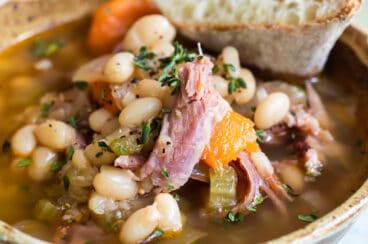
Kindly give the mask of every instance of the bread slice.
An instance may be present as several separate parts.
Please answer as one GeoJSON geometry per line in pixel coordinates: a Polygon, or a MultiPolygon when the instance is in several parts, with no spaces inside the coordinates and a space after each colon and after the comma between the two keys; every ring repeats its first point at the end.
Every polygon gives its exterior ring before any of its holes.
{"type": "Polygon", "coordinates": [[[242,63],[275,73],[287,74],[301,76],[311,76],[321,71],[334,44],[343,31],[349,24],[351,18],[360,8],[362,0],[154,0],[160,9],[179,29],[183,35],[200,42],[206,47],[215,51],[219,51],[225,46],[230,45],[235,47],[239,50],[242,63]]]}

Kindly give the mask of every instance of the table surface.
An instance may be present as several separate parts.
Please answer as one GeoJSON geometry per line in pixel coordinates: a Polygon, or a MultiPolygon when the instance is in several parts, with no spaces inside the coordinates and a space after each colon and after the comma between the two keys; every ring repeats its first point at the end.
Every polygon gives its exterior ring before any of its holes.
{"type": "MultiPolygon", "coordinates": [[[[353,225],[351,228],[344,237],[340,240],[339,244],[368,244],[368,207],[357,220],[353,225]]],[[[368,0],[364,0],[364,5],[360,13],[355,17],[353,21],[353,25],[358,27],[360,29],[368,33],[368,0]]]]}

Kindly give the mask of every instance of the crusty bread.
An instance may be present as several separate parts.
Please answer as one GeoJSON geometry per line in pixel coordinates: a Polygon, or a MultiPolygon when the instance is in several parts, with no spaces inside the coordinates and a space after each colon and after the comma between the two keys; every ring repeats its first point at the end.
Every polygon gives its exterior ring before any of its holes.
{"type": "Polygon", "coordinates": [[[238,48],[242,62],[247,65],[255,66],[261,69],[278,73],[305,76],[313,75],[321,71],[334,44],[343,31],[348,25],[352,17],[360,8],[362,0],[154,0],[162,12],[178,27],[182,34],[194,40],[199,41],[206,47],[219,52],[224,46],[231,45],[238,48]]]}

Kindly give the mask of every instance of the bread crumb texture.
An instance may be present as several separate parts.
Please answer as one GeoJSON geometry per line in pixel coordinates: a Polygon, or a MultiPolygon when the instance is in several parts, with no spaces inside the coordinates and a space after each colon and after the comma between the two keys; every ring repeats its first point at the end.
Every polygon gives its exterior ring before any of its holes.
{"type": "Polygon", "coordinates": [[[277,24],[290,25],[302,25],[307,23],[316,22],[338,16],[344,13],[347,9],[355,8],[361,1],[349,0],[184,0],[155,0],[161,10],[172,19],[177,22],[194,23],[218,24],[222,25],[227,24],[237,24],[241,23],[259,25],[273,25],[277,24]]]}

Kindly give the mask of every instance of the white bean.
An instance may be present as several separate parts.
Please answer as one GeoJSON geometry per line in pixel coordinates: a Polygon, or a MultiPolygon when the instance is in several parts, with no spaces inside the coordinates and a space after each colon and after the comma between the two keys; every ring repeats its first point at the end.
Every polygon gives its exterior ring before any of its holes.
{"type": "Polygon", "coordinates": [[[85,149],[85,155],[87,158],[93,165],[98,166],[110,164],[112,164],[116,157],[116,155],[115,154],[108,151],[103,148],[100,147],[97,142],[96,142],[89,144],[85,149]]]}
{"type": "Polygon", "coordinates": [[[223,77],[216,75],[214,75],[212,79],[214,87],[219,92],[222,97],[224,97],[228,96],[228,83],[223,77]]]}
{"type": "Polygon", "coordinates": [[[122,126],[130,128],[133,128],[140,125],[144,122],[156,117],[160,112],[162,108],[162,103],[158,98],[152,97],[148,97],[142,98],[136,100],[131,103],[120,113],[119,117],[119,121],[122,126]]]}
{"type": "Polygon", "coordinates": [[[119,234],[119,238],[122,243],[133,244],[139,243],[146,239],[155,229],[157,226],[160,218],[160,214],[155,205],[151,205],[144,208],[138,210],[131,215],[123,225],[119,234]]]}
{"type": "Polygon", "coordinates": [[[255,124],[258,128],[263,129],[267,129],[280,122],[287,114],[289,110],[290,102],[289,97],[285,94],[280,92],[276,92],[271,94],[261,101],[257,107],[255,113],[254,118],[255,124]]]}
{"type": "Polygon", "coordinates": [[[120,52],[111,57],[106,64],[104,68],[104,75],[108,82],[113,83],[122,83],[129,79],[133,75],[134,71],[134,65],[133,61],[134,59],[134,55],[130,53],[126,52],[120,52]]]}
{"type": "Polygon", "coordinates": [[[134,93],[138,95],[142,98],[145,97],[156,97],[162,100],[170,93],[170,88],[167,86],[162,86],[161,83],[155,80],[149,79],[144,79],[140,81],[137,84],[136,88],[134,89],[134,93]]]}
{"type": "Polygon", "coordinates": [[[234,77],[238,77],[240,73],[240,67],[241,69],[240,63],[239,54],[237,49],[233,47],[229,46],[226,46],[222,51],[222,59],[224,64],[230,64],[234,66],[235,70],[236,71],[230,70],[229,71],[230,76],[234,77]]]}
{"type": "Polygon", "coordinates": [[[23,156],[26,157],[32,153],[36,146],[36,139],[34,133],[34,131],[36,127],[35,125],[26,125],[18,130],[13,136],[11,140],[11,146],[13,151],[15,155],[23,156]]]}
{"type": "Polygon", "coordinates": [[[281,163],[280,165],[280,169],[279,173],[282,180],[285,183],[292,187],[292,189],[296,191],[297,193],[301,193],[304,189],[305,185],[304,179],[305,175],[302,171],[298,166],[299,165],[288,163],[281,163]]]}
{"type": "Polygon", "coordinates": [[[137,53],[142,46],[147,46],[150,50],[158,43],[170,43],[174,38],[176,34],[176,30],[171,24],[164,16],[160,15],[147,15],[137,20],[129,30],[125,36],[123,42],[123,46],[125,50],[131,50],[137,53]]]}
{"type": "Polygon", "coordinates": [[[109,212],[116,210],[118,206],[116,202],[112,199],[111,198],[107,198],[95,192],[91,194],[88,204],[88,208],[94,213],[98,215],[102,215],[109,212]]]}
{"type": "Polygon", "coordinates": [[[125,107],[129,105],[131,103],[137,99],[136,94],[131,91],[128,91],[122,99],[121,102],[122,106],[125,107]]]}
{"type": "Polygon", "coordinates": [[[76,134],[75,129],[70,126],[62,121],[52,120],[47,120],[36,127],[35,132],[36,137],[41,144],[56,150],[63,150],[74,143],[76,139],[76,134]]]}
{"type": "Polygon", "coordinates": [[[166,57],[171,56],[171,55],[174,51],[174,47],[173,46],[170,42],[167,42],[163,41],[165,42],[160,42],[153,46],[152,51],[157,55],[162,57],[166,57]]]}
{"type": "Polygon", "coordinates": [[[122,169],[109,166],[101,166],[101,172],[96,175],[93,181],[93,185],[97,193],[103,196],[111,198],[115,200],[121,200],[130,199],[134,197],[137,193],[138,185],[136,181],[137,177],[129,170],[122,169]]]}
{"type": "Polygon", "coordinates": [[[156,196],[154,201],[157,205],[157,208],[160,213],[161,217],[160,218],[158,227],[165,231],[169,231],[176,232],[180,231],[182,228],[182,224],[181,215],[177,202],[170,193],[161,193],[156,196]]]}
{"type": "Polygon", "coordinates": [[[89,124],[92,129],[97,132],[101,132],[102,128],[103,128],[104,124],[113,118],[112,114],[110,112],[103,108],[101,108],[93,112],[89,115],[89,124]]]}
{"type": "Polygon", "coordinates": [[[56,161],[57,160],[57,156],[56,152],[55,152],[50,149],[46,147],[37,147],[34,152],[32,157],[32,161],[31,163],[28,167],[28,174],[31,179],[37,182],[40,182],[49,179],[52,175],[51,167],[52,163],[56,161]]]}
{"type": "Polygon", "coordinates": [[[72,157],[72,164],[75,168],[80,170],[83,169],[90,167],[90,165],[89,161],[85,155],[84,150],[80,149],[76,149],[72,157]]]}
{"type": "Polygon", "coordinates": [[[101,129],[101,135],[104,136],[104,137],[109,135],[119,128],[120,128],[120,124],[118,118],[113,118],[105,123],[101,129]]]}
{"type": "Polygon", "coordinates": [[[91,82],[103,80],[105,79],[104,73],[104,69],[105,65],[112,56],[113,55],[104,55],[89,62],[81,66],[75,73],[72,78],[73,82],[78,81],[84,81],[91,82]]]}
{"type": "Polygon", "coordinates": [[[240,72],[240,76],[246,83],[246,88],[241,88],[236,90],[233,95],[236,103],[242,105],[240,104],[245,104],[249,102],[253,97],[255,93],[256,85],[255,79],[252,73],[247,69],[241,69],[240,72]]]}

